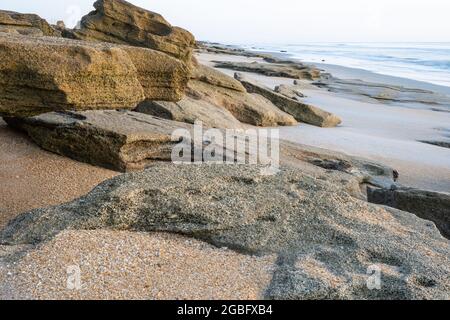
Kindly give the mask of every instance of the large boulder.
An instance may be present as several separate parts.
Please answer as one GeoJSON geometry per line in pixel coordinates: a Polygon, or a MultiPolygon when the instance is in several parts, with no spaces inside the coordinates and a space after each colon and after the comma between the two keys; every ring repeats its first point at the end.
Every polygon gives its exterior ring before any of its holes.
{"type": "Polygon", "coordinates": [[[300,102],[289,98],[284,95],[274,91],[239,73],[235,73],[235,78],[241,82],[248,92],[261,95],[271,101],[272,103],[285,112],[291,115],[298,121],[321,127],[334,127],[340,124],[343,121],[338,117],[330,113],[313,106],[306,104],[300,102]]]}
{"type": "Polygon", "coordinates": [[[141,170],[153,161],[159,160],[164,161],[171,161],[172,146],[179,142],[171,140],[172,133],[177,129],[190,129],[188,125],[181,123],[153,117],[145,114],[127,111],[93,111],[62,113],[50,113],[28,118],[5,118],[9,125],[24,130],[38,145],[47,150],[80,161],[118,171],[128,171],[141,170]]]}
{"type": "Polygon", "coordinates": [[[0,10],[0,32],[10,33],[15,34],[20,34],[30,36],[61,36],[60,32],[56,30],[47,23],[48,22],[35,14],[25,14],[9,11],[0,10]]]}
{"type": "Polygon", "coordinates": [[[226,109],[237,119],[244,123],[253,125],[266,127],[282,125],[284,126],[291,125],[296,125],[297,121],[290,115],[282,111],[265,98],[260,95],[248,93],[222,87],[212,85],[206,82],[195,80],[191,80],[188,85],[187,95],[197,100],[201,100],[226,109]]]}
{"type": "Polygon", "coordinates": [[[145,98],[175,101],[180,99],[185,89],[189,75],[184,65],[178,60],[163,53],[148,49],[114,45],[112,44],[77,41],[53,37],[29,37],[6,34],[0,37],[0,116],[15,117],[31,116],[52,111],[133,108],[145,98]]]}
{"type": "Polygon", "coordinates": [[[158,231],[179,233],[206,241],[220,247],[225,247],[249,254],[277,254],[278,258],[271,283],[265,292],[265,298],[280,299],[450,299],[450,242],[441,236],[433,223],[421,219],[411,214],[393,209],[388,210],[354,198],[344,191],[340,185],[317,179],[299,170],[282,167],[278,175],[262,176],[259,166],[231,165],[184,165],[158,164],[141,173],[125,174],[103,183],[86,196],[71,203],[25,213],[13,220],[0,234],[0,244],[34,244],[49,240],[66,229],[109,229],[137,231],[158,231]]]}
{"type": "Polygon", "coordinates": [[[369,187],[367,191],[368,197],[368,201],[373,203],[385,205],[415,214],[421,218],[428,220],[433,221],[444,236],[448,239],[450,239],[450,194],[446,193],[441,193],[410,188],[403,187],[386,189],[369,187]]]}
{"type": "Polygon", "coordinates": [[[195,39],[193,35],[187,31],[178,27],[174,27],[169,23],[159,14],[140,8],[122,0],[99,0],[94,3],[95,10],[82,18],[81,24],[81,28],[73,31],[72,34],[76,39],[87,40],[101,41],[145,47],[164,52],[182,60],[187,63],[190,61],[195,43],[195,39]]]}
{"type": "Polygon", "coordinates": [[[226,109],[216,106],[206,101],[195,99],[187,96],[178,102],[154,101],[146,100],[139,104],[135,111],[175,121],[184,122],[194,124],[197,120],[202,121],[203,125],[209,127],[214,128],[237,129],[244,128],[244,125],[240,122],[226,109]]]}

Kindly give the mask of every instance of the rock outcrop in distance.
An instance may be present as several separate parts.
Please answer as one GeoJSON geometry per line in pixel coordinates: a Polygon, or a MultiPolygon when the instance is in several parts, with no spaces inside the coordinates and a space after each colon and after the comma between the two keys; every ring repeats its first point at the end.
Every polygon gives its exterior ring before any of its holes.
{"type": "Polygon", "coordinates": [[[95,10],[82,18],[81,23],[81,28],[72,31],[72,35],[75,39],[100,41],[144,47],[167,53],[187,63],[190,63],[193,49],[195,46],[195,38],[191,33],[181,28],[174,27],[159,14],[140,8],[122,0],[99,0],[94,3],[95,10]]]}
{"type": "Polygon", "coordinates": [[[282,77],[296,79],[315,80],[320,79],[320,70],[313,67],[304,65],[300,63],[269,63],[247,62],[215,61],[215,68],[220,68],[229,69],[237,71],[248,72],[260,74],[271,77],[282,77]]]}
{"type": "Polygon", "coordinates": [[[330,113],[313,106],[302,103],[296,100],[291,99],[266,87],[239,73],[235,73],[235,78],[241,82],[248,92],[261,95],[271,101],[272,103],[285,112],[291,115],[298,121],[321,127],[334,127],[340,124],[343,121],[338,117],[330,113]]]}
{"type": "Polygon", "coordinates": [[[53,111],[71,110],[132,109],[145,98],[160,100],[178,101],[183,95],[189,78],[189,74],[184,64],[178,60],[163,53],[148,49],[102,43],[85,42],[53,37],[31,37],[3,34],[0,39],[0,116],[9,117],[25,117],[53,111]]]}
{"type": "Polygon", "coordinates": [[[0,10],[0,32],[8,33],[25,35],[30,36],[61,36],[61,33],[48,24],[47,21],[35,14],[26,14],[9,11],[0,10]]]}
{"type": "Polygon", "coordinates": [[[246,254],[276,254],[278,258],[271,283],[265,292],[265,298],[276,299],[450,299],[450,248],[448,240],[442,237],[434,224],[402,211],[382,208],[354,198],[336,184],[314,178],[301,170],[282,167],[280,172],[273,176],[261,176],[259,166],[233,165],[184,165],[158,164],[141,173],[125,174],[104,182],[84,197],[64,205],[31,211],[16,218],[0,234],[0,242],[4,244],[34,244],[49,240],[64,230],[72,229],[91,230],[95,229],[174,232],[197,238],[219,247],[227,247],[246,254]],[[369,277],[377,270],[381,273],[380,286],[371,291],[369,277]]]}

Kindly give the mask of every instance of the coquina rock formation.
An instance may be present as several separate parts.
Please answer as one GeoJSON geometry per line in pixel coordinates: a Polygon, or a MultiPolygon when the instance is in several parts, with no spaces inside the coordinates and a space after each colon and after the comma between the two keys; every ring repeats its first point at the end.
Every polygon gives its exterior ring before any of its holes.
{"type": "Polygon", "coordinates": [[[387,210],[354,198],[337,184],[317,179],[300,170],[282,167],[278,174],[271,176],[261,176],[259,166],[231,165],[184,165],[158,164],[141,173],[125,174],[103,183],[86,196],[74,202],[55,207],[35,210],[21,215],[0,233],[0,244],[34,244],[50,240],[65,229],[95,229],[174,232],[198,238],[220,247],[227,247],[246,254],[276,254],[278,258],[271,282],[265,293],[265,298],[278,299],[449,299],[450,249],[448,241],[441,236],[433,223],[418,218],[411,214],[393,209],[387,210]],[[381,288],[370,290],[368,277],[375,269],[382,273],[381,288]]]}
{"type": "Polygon", "coordinates": [[[189,64],[192,56],[192,51],[195,46],[195,40],[193,35],[187,31],[178,27],[174,27],[159,14],[140,8],[122,0],[98,0],[93,4],[96,10],[83,17],[81,23],[81,29],[73,31],[73,35],[76,39],[101,41],[145,47],[164,52],[189,64]]]}
{"type": "Polygon", "coordinates": [[[15,118],[11,119],[5,118],[9,125],[23,130],[40,146],[44,149],[76,160],[118,171],[127,171],[142,170],[152,161],[171,161],[172,147],[179,141],[172,141],[172,133],[179,128],[190,129],[187,124],[153,117],[145,114],[127,111],[104,110],[102,111],[94,111],[59,113],[49,113],[34,117],[21,119],[15,118]]]}
{"type": "Polygon", "coordinates": [[[146,98],[150,99],[176,101],[183,96],[189,78],[189,74],[184,64],[175,58],[154,50],[103,43],[85,42],[53,37],[31,37],[3,34],[0,38],[0,116],[13,117],[31,116],[47,112],[67,110],[126,109],[135,108],[137,104],[146,98]]]}
{"type": "Polygon", "coordinates": [[[248,92],[261,95],[269,100],[280,109],[293,116],[298,121],[321,127],[334,127],[338,125],[342,122],[340,118],[335,115],[313,106],[305,104],[287,97],[284,95],[263,86],[239,73],[235,73],[235,78],[241,82],[248,92]]]}
{"type": "Polygon", "coordinates": [[[19,34],[31,36],[61,36],[61,33],[49,25],[46,20],[42,19],[38,15],[34,14],[25,14],[9,11],[0,10],[0,32],[3,32],[15,34],[19,34]]]}

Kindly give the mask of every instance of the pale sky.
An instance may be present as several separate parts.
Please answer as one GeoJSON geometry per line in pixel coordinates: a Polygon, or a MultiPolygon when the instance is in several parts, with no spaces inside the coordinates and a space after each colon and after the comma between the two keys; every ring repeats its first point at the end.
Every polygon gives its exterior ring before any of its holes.
{"type": "MultiPolygon", "coordinates": [[[[295,44],[305,42],[385,42],[412,41],[423,42],[427,41],[450,42],[450,1],[445,0],[284,0],[130,0],[134,4],[159,13],[174,25],[186,28],[194,34],[198,40],[208,40],[226,43],[295,44]]],[[[68,26],[73,25],[82,16],[91,11],[94,0],[1,0],[0,8],[21,12],[36,13],[53,23],[59,20],[64,20],[68,26]]]]}

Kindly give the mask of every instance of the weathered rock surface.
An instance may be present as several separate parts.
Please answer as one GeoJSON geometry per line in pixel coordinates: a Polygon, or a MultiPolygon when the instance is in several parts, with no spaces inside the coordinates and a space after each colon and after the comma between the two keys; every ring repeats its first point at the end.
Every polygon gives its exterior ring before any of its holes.
{"type": "Polygon", "coordinates": [[[122,0],[98,0],[93,4],[96,10],[83,17],[81,23],[81,28],[72,32],[75,39],[101,41],[145,47],[164,52],[182,60],[187,63],[191,61],[192,51],[195,46],[195,40],[193,35],[187,31],[178,27],[174,27],[159,14],[140,8],[122,0]]]}
{"type": "Polygon", "coordinates": [[[9,11],[0,10],[0,32],[25,35],[30,36],[61,36],[60,32],[51,27],[47,22],[47,21],[35,14],[25,14],[9,11]]]}
{"type": "Polygon", "coordinates": [[[246,90],[240,82],[233,78],[221,72],[207,66],[200,64],[196,64],[196,65],[191,76],[192,79],[195,79],[212,85],[235,90],[242,92],[246,92],[246,90]]]}
{"type": "Polygon", "coordinates": [[[145,98],[153,100],[174,101],[179,101],[184,95],[189,79],[190,72],[187,66],[179,60],[157,51],[148,49],[128,46],[121,46],[120,48],[127,52],[136,68],[138,79],[143,88],[145,98]]]}
{"type": "Polygon", "coordinates": [[[265,98],[256,94],[251,94],[221,87],[216,86],[197,80],[191,80],[188,85],[187,95],[195,99],[205,101],[214,105],[224,108],[230,112],[235,118],[244,123],[259,126],[296,125],[297,121],[290,115],[282,111],[265,98]]]}
{"type": "Polygon", "coordinates": [[[21,215],[0,233],[0,241],[4,244],[32,244],[51,239],[62,231],[69,229],[104,229],[175,232],[201,239],[217,246],[223,246],[245,253],[278,254],[277,265],[271,283],[265,293],[266,298],[281,299],[450,299],[450,243],[440,235],[433,223],[420,219],[409,213],[368,204],[350,196],[337,185],[313,178],[299,170],[284,168],[275,176],[261,176],[258,166],[201,165],[197,166],[158,164],[141,173],[121,175],[100,185],[85,197],[61,206],[35,210],[21,215]],[[372,290],[368,289],[370,270],[379,270],[381,274],[381,288],[372,290]]]}
{"type": "Polygon", "coordinates": [[[281,85],[280,85],[275,87],[275,92],[276,92],[284,96],[293,100],[301,101],[300,98],[304,98],[305,97],[295,86],[281,85]]]}
{"type": "Polygon", "coordinates": [[[244,128],[244,125],[240,122],[226,109],[214,105],[206,101],[197,100],[187,96],[178,102],[154,101],[147,100],[139,104],[135,111],[154,116],[171,120],[189,123],[193,125],[196,120],[202,121],[203,125],[212,128],[224,128],[235,129],[244,128]]]}
{"type": "Polygon", "coordinates": [[[330,113],[313,106],[305,104],[287,97],[261,85],[237,72],[234,77],[242,83],[249,93],[254,93],[263,96],[269,100],[280,109],[293,116],[298,121],[321,127],[334,127],[338,125],[342,122],[340,118],[330,113]]]}
{"type": "Polygon", "coordinates": [[[448,239],[450,239],[450,194],[441,193],[410,188],[402,188],[382,189],[372,188],[368,187],[368,201],[373,203],[385,205],[415,214],[421,218],[428,220],[433,221],[444,236],[448,239]]]}
{"type": "Polygon", "coordinates": [[[163,53],[148,49],[100,43],[85,42],[53,37],[42,37],[36,38],[21,36],[5,35],[0,37],[0,115],[11,117],[31,116],[52,111],[133,108],[145,98],[175,101],[180,99],[185,89],[189,76],[185,66],[178,60],[163,53]]]}
{"type": "Polygon", "coordinates": [[[320,78],[320,70],[298,63],[287,64],[271,63],[246,62],[216,61],[214,66],[217,68],[222,68],[234,70],[239,71],[256,73],[272,77],[283,77],[297,79],[315,80],[320,78]]]}
{"type": "Polygon", "coordinates": [[[390,103],[406,103],[404,104],[416,103],[427,104],[431,106],[433,110],[440,111],[447,111],[450,106],[450,97],[446,95],[437,93],[429,90],[410,88],[402,86],[392,85],[380,83],[369,82],[361,80],[350,80],[338,79],[330,76],[328,79],[322,79],[313,84],[318,87],[327,89],[332,92],[342,92],[356,97],[361,96],[367,97],[373,99],[377,102],[390,103]]]}
{"type": "Polygon", "coordinates": [[[9,125],[24,130],[38,145],[47,150],[80,161],[119,171],[141,170],[152,161],[159,160],[171,161],[172,146],[178,141],[171,141],[171,136],[174,130],[181,128],[190,129],[188,125],[181,123],[158,118],[135,112],[110,110],[112,111],[95,111],[60,113],[50,113],[23,119],[5,119],[9,125]]]}

